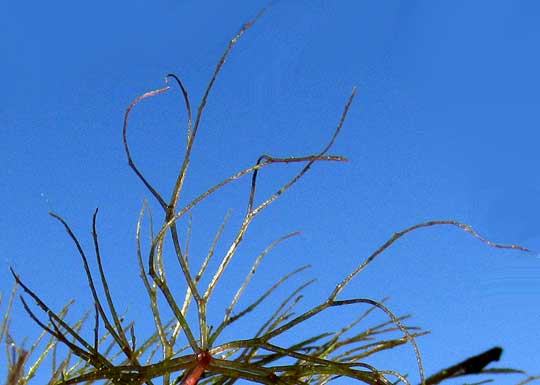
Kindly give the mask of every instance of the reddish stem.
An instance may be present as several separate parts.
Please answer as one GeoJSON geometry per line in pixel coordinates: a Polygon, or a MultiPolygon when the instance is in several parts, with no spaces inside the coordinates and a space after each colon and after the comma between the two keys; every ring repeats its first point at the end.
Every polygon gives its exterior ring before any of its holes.
{"type": "Polygon", "coordinates": [[[197,354],[197,364],[194,368],[189,371],[180,385],[196,385],[206,369],[209,365],[212,360],[212,357],[208,351],[204,351],[197,354]]]}

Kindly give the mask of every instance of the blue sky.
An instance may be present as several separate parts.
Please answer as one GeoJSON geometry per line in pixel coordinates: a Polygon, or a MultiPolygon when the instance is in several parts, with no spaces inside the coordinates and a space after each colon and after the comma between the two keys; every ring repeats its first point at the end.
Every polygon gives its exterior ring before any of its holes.
{"type": "MultiPolygon", "coordinates": [[[[294,266],[313,264],[308,276],[320,279],[306,301],[313,304],[393,233],[429,219],[455,219],[472,225],[480,234],[496,242],[517,243],[540,251],[539,115],[540,57],[538,52],[540,4],[533,1],[378,2],[374,1],[276,1],[235,47],[213,90],[194,150],[186,197],[194,196],[235,171],[250,166],[262,152],[280,156],[314,154],[327,142],[353,86],[359,89],[344,128],[332,152],[348,157],[348,164],[318,164],[305,179],[257,219],[228,274],[233,286],[222,288],[224,302],[249,268],[248,261],[278,236],[299,229],[302,235],[279,246],[259,272],[254,293],[294,266]]],[[[7,2],[0,6],[1,85],[0,144],[2,215],[0,219],[0,291],[9,292],[12,282],[7,266],[12,266],[56,308],[75,297],[74,316],[92,306],[79,261],[65,232],[47,213],[51,209],[64,217],[90,250],[91,213],[100,207],[99,228],[113,293],[134,317],[147,309],[135,265],[134,229],[142,201],[151,197],[128,168],[120,137],[124,110],[140,93],[163,86],[163,76],[172,71],[183,79],[196,106],[219,57],[235,32],[265,5],[266,1],[132,1],[73,3],[64,0],[34,4],[7,2]]],[[[500,366],[521,368],[538,375],[540,264],[537,254],[492,249],[452,227],[423,229],[402,240],[380,257],[343,293],[343,297],[391,298],[387,305],[398,314],[413,313],[413,323],[433,332],[419,341],[428,374],[498,344],[505,349],[500,366]]],[[[161,192],[168,196],[180,162],[186,118],[177,89],[139,105],[131,116],[130,139],[135,159],[161,192]]],[[[230,235],[244,209],[248,187],[247,180],[222,191],[193,214],[192,254],[204,254],[228,207],[234,209],[230,235]]],[[[411,347],[381,357],[375,364],[408,372],[417,380],[411,347]]],[[[262,174],[261,198],[296,169],[284,166],[262,174]]],[[[36,332],[18,304],[13,315],[13,334],[20,339],[36,332]]],[[[519,377],[498,379],[502,383],[514,383],[519,377]]],[[[226,305],[216,303],[216,318],[226,305]]]]}

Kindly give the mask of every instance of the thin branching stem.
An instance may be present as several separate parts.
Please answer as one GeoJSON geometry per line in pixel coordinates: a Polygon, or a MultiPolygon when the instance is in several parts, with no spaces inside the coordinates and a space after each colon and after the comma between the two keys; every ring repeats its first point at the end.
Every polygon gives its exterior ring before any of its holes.
{"type": "MultiPolygon", "coordinates": [[[[98,240],[98,236],[96,224],[98,211],[97,207],[93,215],[92,226],[92,235],[100,278],[110,312],[112,316],[118,337],[120,342],[119,344],[130,361],[135,365],[139,365],[138,360],[134,353],[135,347],[130,345],[121,325],[121,321],[111,296],[109,286],[104,272],[98,240]]],[[[107,325],[108,319],[104,318],[104,322],[106,323],[107,329],[112,328],[112,325],[107,325]]],[[[111,333],[114,338],[115,334],[111,333]]]]}
{"type": "Polygon", "coordinates": [[[32,290],[23,283],[11,267],[10,269],[12,274],[17,282],[22,288],[48,316],[55,330],[53,330],[40,321],[30,309],[22,296],[21,295],[21,300],[26,311],[35,322],[39,324],[42,329],[45,330],[70,347],[74,353],[80,357],[91,361],[95,367],[104,367],[111,366],[111,363],[88,343],[72,328],[66,323],[45,304],[32,290]],[[70,335],[78,341],[86,350],[86,351],[72,344],[70,344],[63,333],[58,333],[58,328],[55,323],[57,323],[64,329],[66,333],[70,335]]]}
{"type": "MultiPolygon", "coordinates": [[[[322,159],[330,149],[334,143],[343,125],[352,102],[356,93],[356,89],[354,87],[348,99],[338,124],[330,140],[320,153],[310,159],[301,171],[288,182],[282,186],[279,190],[257,207],[253,208],[256,186],[256,182],[258,173],[258,169],[254,170],[248,204],[247,212],[243,222],[235,238],[208,286],[203,297],[207,300],[212,293],[218,281],[231,261],[251,222],[258,214],[274,201],[282,194],[301,179],[316,161],[322,159]]],[[[269,160],[263,156],[256,162],[260,165],[263,160],[269,160]]]]}
{"type": "MultiPolygon", "coordinates": [[[[140,211],[136,229],[137,257],[139,268],[139,273],[150,300],[150,305],[154,320],[154,324],[162,345],[164,349],[168,346],[167,337],[161,318],[161,316],[158,305],[155,286],[151,285],[147,277],[144,267],[141,242],[141,230],[144,214],[146,207],[146,202],[140,211]]],[[[168,354],[164,351],[165,358],[168,354]]]]}
{"type": "Polygon", "coordinates": [[[468,233],[488,246],[501,249],[509,249],[518,250],[526,252],[530,252],[530,250],[519,245],[513,244],[503,244],[495,243],[483,237],[475,231],[469,225],[453,220],[432,220],[412,226],[402,231],[393,234],[391,238],[389,239],[373,253],[359,266],[352,272],[341,282],[336,287],[329,298],[332,300],[336,298],[339,293],[347,286],[350,281],[362,271],[379,255],[400,238],[411,232],[422,228],[443,225],[447,225],[454,226],[468,233]]]}
{"type": "MultiPolygon", "coordinates": [[[[174,216],[183,186],[191,158],[191,153],[209,95],[222,68],[231,50],[240,38],[251,26],[254,22],[264,14],[263,9],[256,17],[245,24],[229,43],[228,47],[223,54],[216,67],[198,108],[193,129],[191,131],[191,109],[188,95],[182,83],[178,77],[174,77],[181,87],[188,113],[188,140],[183,162],[176,181],[170,201],[166,208],[166,223],[174,216]]],[[[207,298],[205,300],[201,297],[195,284],[181,250],[175,223],[170,227],[171,235],[178,261],[181,267],[190,290],[197,304],[199,311],[199,323],[201,343],[201,347],[203,350],[207,349],[208,343],[208,332],[206,322],[206,308],[207,298]]],[[[163,242],[162,238],[159,242],[163,242]]]]}
{"type": "Polygon", "coordinates": [[[147,180],[139,170],[135,164],[131,155],[129,148],[127,137],[127,133],[128,121],[130,114],[132,110],[138,103],[147,98],[152,97],[165,92],[171,88],[168,86],[162,88],[146,92],[135,99],[129,106],[126,110],[124,117],[123,128],[123,137],[124,149],[128,159],[129,166],[152,194],[163,208],[163,209],[167,209],[167,204],[161,196],[157,191],[147,180]]]}
{"type": "Polygon", "coordinates": [[[265,256],[280,243],[289,238],[301,234],[297,231],[285,235],[276,240],[269,245],[255,260],[247,276],[235,295],[231,303],[226,310],[226,319],[230,318],[230,314],[233,312],[234,308],[251,280],[257,269],[259,265],[262,261],[265,256]]]}
{"type": "Polygon", "coordinates": [[[103,286],[106,292],[106,295],[110,308],[116,327],[111,324],[105,312],[98,295],[86,255],[79,241],[65,220],[53,212],[49,214],[60,222],[61,222],[69,236],[74,243],[82,259],[84,268],[95,305],[104,323],[105,328],[109,331],[126,356],[133,361],[134,364],[138,364],[136,358],[133,354],[126,337],[123,333],[121,325],[111,298],[101,264],[100,257],[99,246],[97,242],[97,234],[95,226],[96,215],[98,211],[96,210],[93,217],[93,236],[95,248],[103,286]]]}

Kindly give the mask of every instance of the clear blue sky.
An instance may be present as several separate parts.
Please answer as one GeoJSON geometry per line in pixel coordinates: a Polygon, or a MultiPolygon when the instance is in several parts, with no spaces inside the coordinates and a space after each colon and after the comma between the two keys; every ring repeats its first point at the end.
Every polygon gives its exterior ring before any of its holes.
{"type": "MultiPolygon", "coordinates": [[[[292,230],[303,230],[302,235],[280,246],[267,260],[254,287],[254,294],[294,266],[313,263],[309,276],[320,280],[308,294],[307,304],[325,296],[338,281],[395,232],[429,219],[456,219],[467,223],[493,242],[518,243],[540,251],[540,178],[539,173],[540,3],[533,1],[309,1],[277,1],[238,44],[227,62],[211,96],[195,150],[187,195],[192,196],[237,170],[251,165],[260,154],[295,155],[314,153],[328,140],[353,85],[359,91],[333,152],[349,157],[347,164],[319,164],[297,187],[256,220],[226,280],[233,286],[222,288],[225,302],[249,267],[247,261],[274,239],[292,230]]],[[[46,214],[50,209],[65,217],[90,251],[91,212],[99,206],[102,246],[114,294],[134,318],[147,308],[135,266],[134,226],[143,200],[151,198],[128,168],[120,139],[124,109],[142,92],[163,86],[163,76],[171,71],[183,77],[194,105],[199,100],[216,63],[229,40],[267,1],[107,1],[75,2],[62,0],[50,2],[4,2],[0,7],[0,74],[2,88],[0,108],[0,198],[3,206],[0,221],[0,290],[7,293],[11,288],[10,265],[55,308],[75,297],[74,317],[92,305],[77,254],[62,227],[46,214]]],[[[381,256],[344,292],[343,297],[391,297],[388,306],[398,314],[413,313],[412,323],[433,332],[419,340],[427,374],[498,344],[505,349],[500,367],[518,367],[537,375],[540,338],[540,260],[537,255],[491,249],[457,229],[440,227],[418,231],[381,256]]],[[[130,137],[135,158],[160,191],[168,196],[181,155],[185,116],[177,89],[138,106],[131,118],[130,137]]],[[[228,207],[242,215],[248,187],[247,183],[226,189],[194,214],[192,257],[203,254],[228,207]]],[[[411,347],[375,360],[381,367],[409,372],[414,382],[418,381],[411,347]]],[[[13,335],[19,339],[36,331],[18,304],[13,315],[13,335]]],[[[261,195],[276,188],[277,172],[263,174],[261,195]]],[[[217,320],[227,302],[214,304],[217,320]]],[[[520,377],[498,378],[501,383],[515,383],[520,377]]]]}

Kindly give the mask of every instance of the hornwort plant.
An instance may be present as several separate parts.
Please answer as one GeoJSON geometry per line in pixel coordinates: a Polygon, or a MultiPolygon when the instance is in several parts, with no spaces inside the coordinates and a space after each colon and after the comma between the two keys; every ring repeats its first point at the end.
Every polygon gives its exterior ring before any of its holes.
{"type": "Polygon", "coordinates": [[[102,262],[97,227],[97,209],[93,215],[92,236],[97,267],[97,284],[85,251],[67,222],[57,214],[51,213],[64,227],[80,255],[94,302],[93,339],[87,340],[80,333],[89,313],[72,325],[65,320],[70,304],[58,312],[54,311],[12,270],[16,282],[26,294],[21,297],[23,307],[44,332],[28,350],[16,345],[9,334],[9,310],[13,301],[15,290],[9,300],[0,335],[5,340],[8,354],[8,385],[27,384],[47,355],[52,354],[53,362],[49,384],[59,385],[103,383],[108,384],[152,384],[159,378],[163,384],[195,385],[199,384],[231,385],[240,379],[268,385],[323,385],[340,377],[346,377],[373,385],[392,385],[395,381],[410,385],[406,375],[390,370],[381,370],[362,362],[368,356],[409,343],[415,352],[421,384],[432,385],[453,377],[476,373],[498,373],[517,372],[511,369],[483,369],[490,363],[499,359],[503,349],[496,347],[425,378],[420,352],[415,340],[428,332],[404,324],[408,316],[397,316],[380,301],[364,298],[340,299],[341,292],[372,261],[400,238],[420,228],[443,225],[456,226],[491,247],[527,251],[522,246],[497,244],[482,237],[466,224],[450,220],[435,220],[415,225],[393,235],[354,270],[337,284],[332,292],[319,304],[298,315],[294,311],[302,297],[301,292],[314,281],[308,281],[295,289],[261,322],[257,332],[250,338],[218,343],[218,338],[233,324],[247,316],[289,279],[305,270],[305,266],[296,269],[278,280],[250,305],[238,311],[236,306],[262,259],[278,244],[297,233],[286,234],[269,245],[255,260],[250,271],[231,301],[220,324],[213,326],[208,323],[208,303],[254,219],[280,196],[295,184],[318,162],[344,162],[346,158],[329,153],[344,123],[355,94],[354,88],[346,103],[333,134],[321,150],[315,154],[282,158],[264,154],[253,165],[216,184],[189,202],[180,204],[193,146],[209,95],[231,50],[241,37],[264,12],[261,12],[235,35],[219,60],[193,119],[190,98],[180,78],[172,74],[167,75],[166,82],[173,81],[180,87],[187,114],[187,142],[183,160],[170,198],[167,202],[137,167],[131,154],[128,139],[128,119],[133,108],[143,100],[170,91],[170,85],[142,94],[126,109],[123,127],[123,140],[129,165],[163,210],[164,218],[158,231],[154,233],[151,213],[145,204],[141,210],[136,230],[137,258],[141,279],[148,295],[156,331],[141,343],[137,343],[132,322],[128,323],[118,311],[110,290],[102,262]],[[195,271],[179,236],[178,221],[188,215],[192,209],[224,186],[250,174],[251,180],[246,212],[241,224],[206,287],[202,287],[201,279],[206,273],[225,225],[225,219],[199,268],[195,271]],[[322,333],[282,346],[275,342],[278,337],[331,308],[344,308],[353,305],[364,305],[365,309],[355,320],[332,332],[322,333]],[[257,178],[262,169],[274,165],[287,165],[293,163],[302,164],[301,170],[274,193],[256,205],[257,178]],[[173,251],[187,286],[182,302],[169,284],[164,263],[165,238],[168,234],[172,242],[173,251]],[[387,321],[356,332],[357,327],[374,311],[382,311],[387,317],[387,321]],[[150,246],[145,252],[141,239],[143,218],[150,218],[150,246]],[[24,368],[29,357],[48,333],[49,340],[26,372],[24,368]],[[194,325],[187,321],[191,302],[195,305],[198,324],[194,325]],[[46,314],[45,322],[37,315],[28,302],[28,296],[46,314]],[[58,345],[66,345],[68,352],[61,360],[57,351],[58,345]],[[165,320],[163,305],[173,314],[172,320],[165,320]],[[103,290],[105,299],[100,298],[97,290],[103,290]],[[180,341],[181,334],[187,341],[187,346],[180,341]]]}

